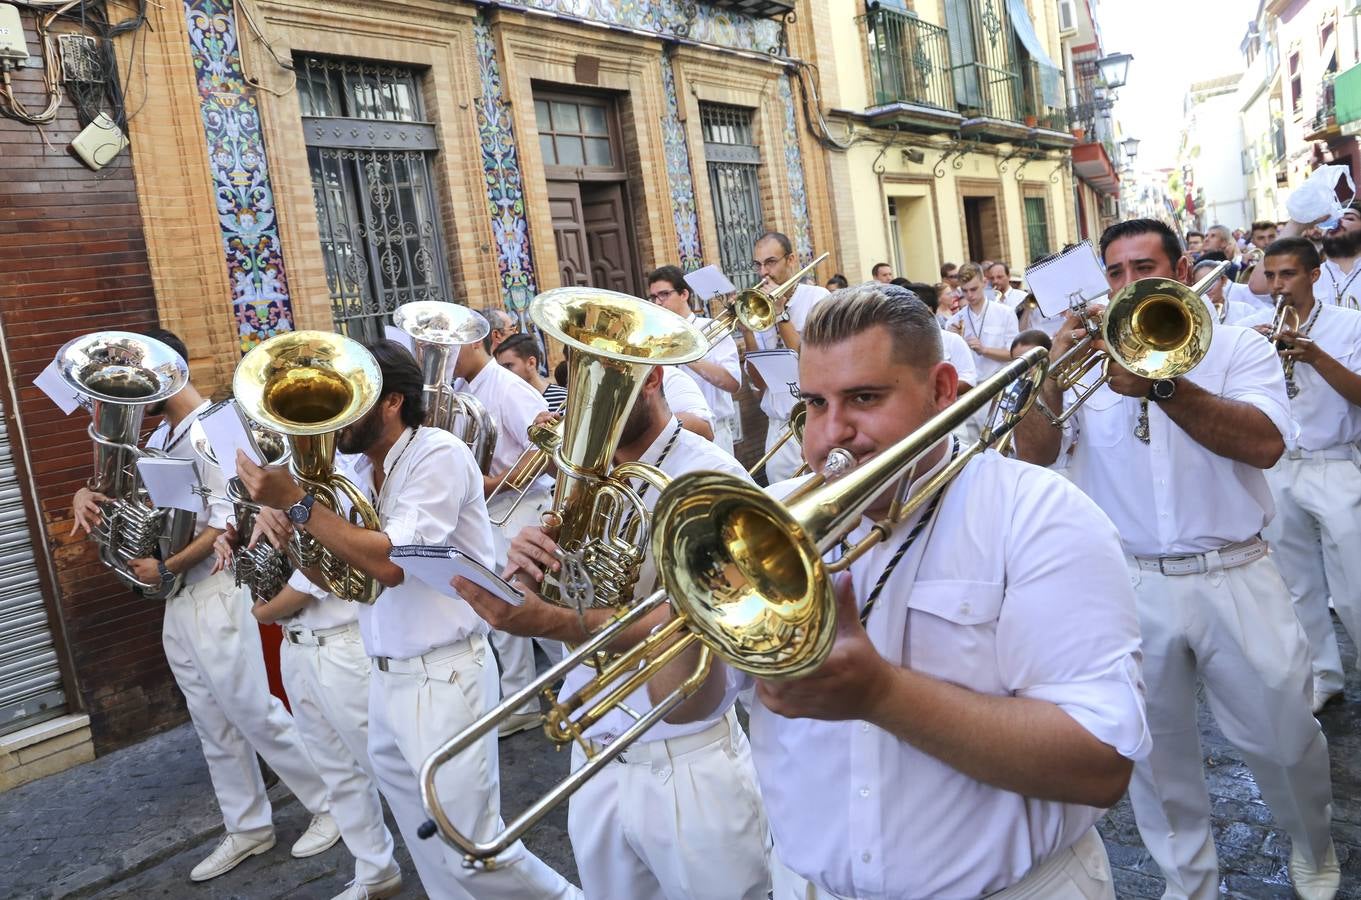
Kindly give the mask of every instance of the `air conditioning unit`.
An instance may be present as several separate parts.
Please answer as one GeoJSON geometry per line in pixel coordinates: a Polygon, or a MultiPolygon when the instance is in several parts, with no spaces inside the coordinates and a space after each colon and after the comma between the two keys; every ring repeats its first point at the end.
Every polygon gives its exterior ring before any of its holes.
{"type": "Polygon", "coordinates": [[[1069,34],[1078,30],[1078,24],[1076,4],[1076,0],[1058,0],[1059,31],[1061,35],[1069,34]]]}

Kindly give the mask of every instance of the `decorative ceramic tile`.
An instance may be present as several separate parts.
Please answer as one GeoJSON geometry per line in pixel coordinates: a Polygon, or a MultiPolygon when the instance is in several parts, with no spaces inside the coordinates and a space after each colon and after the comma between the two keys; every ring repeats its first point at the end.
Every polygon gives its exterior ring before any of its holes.
{"type": "Polygon", "coordinates": [[[765,53],[781,52],[783,36],[778,22],[684,0],[519,0],[526,7],[547,10],[587,20],[620,25],[664,36],[687,38],[700,42],[765,53]]]}
{"type": "Polygon", "coordinates": [[[808,203],[799,137],[799,120],[789,75],[779,78],[779,91],[785,108],[784,155],[788,175],[794,231],[793,239],[800,258],[805,264],[814,258],[808,203]]]}
{"type": "Polygon", "coordinates": [[[186,22],[200,100],[200,106],[235,315],[243,354],[265,338],[293,329],[292,312],[256,98],[244,79],[233,16],[233,0],[185,0],[186,22]]]}
{"type": "Polygon", "coordinates": [[[671,202],[679,249],[679,264],[687,272],[703,266],[690,157],[684,127],[680,120],[679,105],[670,57],[664,54],[661,60],[662,78],[666,96],[667,112],[663,120],[664,146],[671,202]]]}
{"type": "Polygon", "coordinates": [[[481,96],[477,106],[477,118],[488,207],[496,243],[504,302],[513,311],[522,314],[537,291],[526,217],[523,184],[510,114],[503,89],[494,40],[485,17],[480,14],[473,25],[480,72],[481,96]]]}

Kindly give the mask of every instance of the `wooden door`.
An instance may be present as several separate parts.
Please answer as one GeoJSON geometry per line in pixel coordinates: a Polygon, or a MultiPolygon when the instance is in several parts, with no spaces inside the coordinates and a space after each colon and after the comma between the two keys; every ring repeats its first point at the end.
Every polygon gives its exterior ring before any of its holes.
{"type": "Polygon", "coordinates": [[[590,261],[580,187],[577,182],[557,181],[548,181],[549,201],[562,286],[586,286],[592,283],[590,261]]]}
{"type": "Polygon", "coordinates": [[[580,187],[586,239],[590,263],[590,285],[638,296],[637,276],[623,188],[620,183],[582,183],[580,187]]]}

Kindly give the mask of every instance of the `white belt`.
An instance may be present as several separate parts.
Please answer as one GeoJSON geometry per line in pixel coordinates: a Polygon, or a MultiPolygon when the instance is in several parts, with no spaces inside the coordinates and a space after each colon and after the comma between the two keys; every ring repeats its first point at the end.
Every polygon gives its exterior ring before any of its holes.
{"type": "Polygon", "coordinates": [[[449,644],[429,650],[421,655],[400,659],[383,656],[373,657],[375,667],[379,672],[402,674],[427,673],[429,666],[446,662],[477,650],[476,640],[485,645],[485,638],[481,635],[472,635],[457,640],[449,644]]]}
{"type": "Polygon", "coordinates": [[[1220,549],[1204,553],[1159,557],[1133,556],[1140,570],[1155,572],[1169,576],[1202,574],[1213,570],[1234,568],[1254,561],[1266,555],[1269,547],[1259,536],[1246,541],[1230,544],[1220,549]]]}
{"type": "MultiPolygon", "coordinates": [[[[703,730],[690,734],[659,740],[641,740],[632,744],[615,758],[615,762],[636,765],[650,765],[669,761],[729,738],[737,727],[734,712],[730,709],[726,715],[703,730]]],[[[591,741],[594,751],[598,753],[608,747],[608,742],[591,741]]]]}
{"type": "Polygon", "coordinates": [[[1286,458],[1292,460],[1350,460],[1357,457],[1359,451],[1349,443],[1322,450],[1314,450],[1292,449],[1286,451],[1286,458]]]}
{"type": "Polygon", "coordinates": [[[284,634],[287,641],[292,644],[314,646],[323,646],[358,630],[358,622],[351,622],[342,625],[324,629],[312,629],[301,626],[287,626],[284,630],[284,634]]]}

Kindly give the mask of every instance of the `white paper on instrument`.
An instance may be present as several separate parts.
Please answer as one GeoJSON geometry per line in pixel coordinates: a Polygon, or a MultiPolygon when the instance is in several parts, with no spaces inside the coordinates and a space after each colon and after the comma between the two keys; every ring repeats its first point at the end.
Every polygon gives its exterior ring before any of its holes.
{"type": "Polygon", "coordinates": [[[389,558],[409,575],[418,579],[437,591],[451,597],[459,596],[451,583],[454,577],[463,577],[486,590],[505,602],[519,607],[524,599],[522,592],[479,563],[456,548],[447,546],[399,545],[392,548],[389,558]]]}
{"type": "Polygon", "coordinates": [[[42,371],[32,383],[37,387],[62,410],[65,415],[70,415],[79,405],[79,399],[76,393],[59,374],[58,364],[54,358],[42,371]]]}
{"type": "Polygon", "coordinates": [[[139,459],[137,463],[138,473],[155,507],[183,509],[194,512],[203,512],[205,500],[195,491],[200,482],[193,460],[186,459],[153,457],[139,459]]]}
{"type": "Polygon", "coordinates": [[[691,289],[699,299],[706,301],[714,297],[735,292],[736,288],[715,263],[696,270],[685,275],[685,280],[691,289]]]}
{"type": "Polygon", "coordinates": [[[384,332],[386,338],[400,344],[410,351],[414,353],[414,343],[411,335],[403,330],[392,325],[385,325],[384,332]]]}
{"type": "Polygon", "coordinates": [[[758,372],[769,390],[778,390],[783,386],[796,401],[800,396],[797,353],[786,348],[747,352],[746,359],[758,372]]]}
{"type": "Polygon", "coordinates": [[[1025,273],[1025,283],[1035,297],[1040,310],[1048,317],[1067,312],[1079,300],[1094,301],[1109,290],[1104,269],[1090,241],[1084,241],[1064,252],[1047,258],[1028,268],[1025,273]]]}
{"type": "Polygon", "coordinates": [[[219,407],[210,414],[199,419],[206,436],[226,480],[230,481],[237,473],[236,461],[238,448],[243,450],[250,461],[263,466],[262,460],[246,427],[238,407],[232,402],[219,407]]]}

